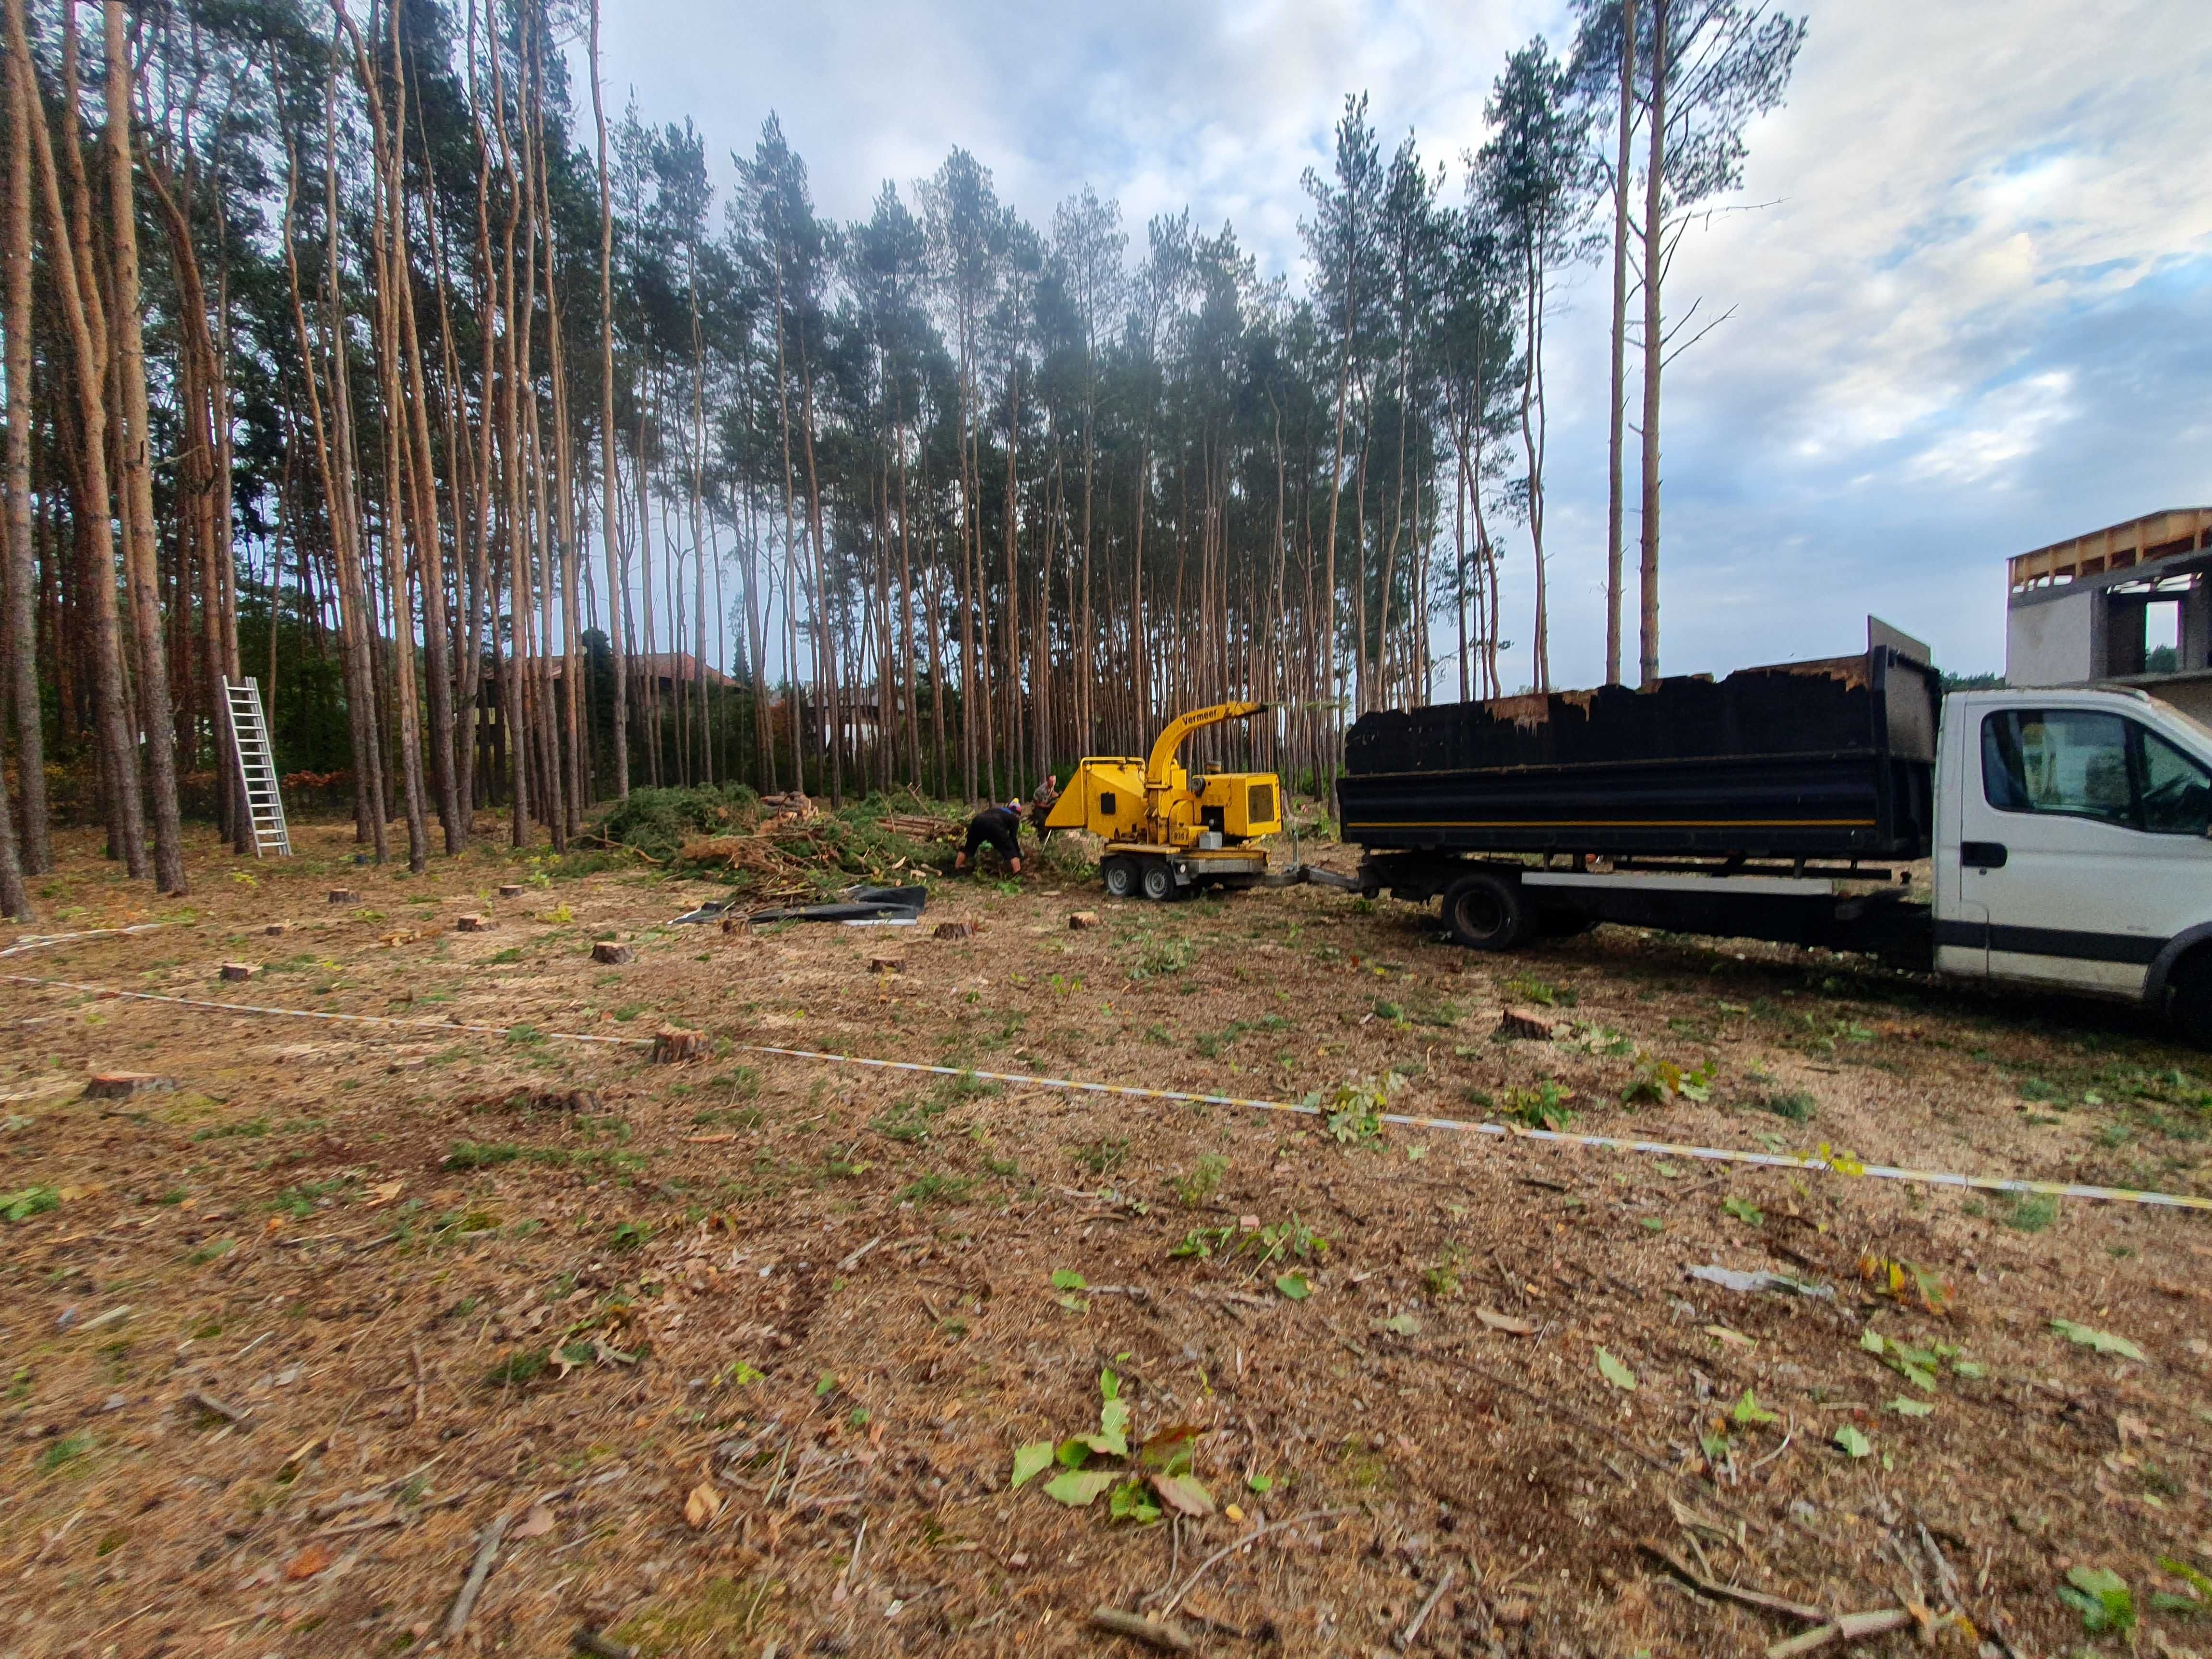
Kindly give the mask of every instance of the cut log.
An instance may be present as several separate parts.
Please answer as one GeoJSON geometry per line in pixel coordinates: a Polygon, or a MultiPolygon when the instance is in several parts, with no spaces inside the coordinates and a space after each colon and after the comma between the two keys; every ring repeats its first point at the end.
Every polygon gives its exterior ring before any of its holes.
{"type": "Polygon", "coordinates": [[[1553,1039],[1558,1034],[1559,1024],[1546,1010],[1508,1007],[1502,1012],[1498,1031],[1500,1036],[1520,1039],[1546,1041],[1553,1039]]]}
{"type": "Polygon", "coordinates": [[[652,1058],[655,1064],[678,1064],[710,1058],[713,1040],[707,1032],[666,1026],[655,1033],[652,1058]]]}
{"type": "Polygon", "coordinates": [[[593,944],[591,958],[594,963],[611,965],[621,965],[634,961],[634,952],[631,947],[623,944],[609,941],[603,941],[593,944]]]}
{"type": "Polygon", "coordinates": [[[84,1097],[94,1099],[128,1099],[143,1094],[173,1091],[176,1086],[173,1079],[151,1073],[118,1072],[92,1074],[84,1091],[84,1097]]]}

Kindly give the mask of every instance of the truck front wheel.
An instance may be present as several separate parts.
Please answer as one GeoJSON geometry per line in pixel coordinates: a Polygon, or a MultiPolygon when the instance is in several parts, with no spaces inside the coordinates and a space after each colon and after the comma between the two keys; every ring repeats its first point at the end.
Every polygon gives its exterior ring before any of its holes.
{"type": "Polygon", "coordinates": [[[1108,894],[1117,898],[1128,898],[1135,896],[1139,890],[1138,874],[1133,863],[1126,858],[1114,857],[1103,861],[1101,871],[1103,884],[1108,894]]]}
{"type": "Polygon", "coordinates": [[[1504,951],[1516,948],[1528,935],[1532,918],[1519,884],[1497,873],[1484,872],[1464,876],[1448,886],[1442,896],[1442,919],[1456,943],[1470,950],[1504,951]]]}
{"type": "Polygon", "coordinates": [[[2172,978],[2167,1010],[2168,1018],[2177,1035],[2199,1049],[2212,1049],[2212,952],[2199,951],[2182,963],[2172,978]]]}

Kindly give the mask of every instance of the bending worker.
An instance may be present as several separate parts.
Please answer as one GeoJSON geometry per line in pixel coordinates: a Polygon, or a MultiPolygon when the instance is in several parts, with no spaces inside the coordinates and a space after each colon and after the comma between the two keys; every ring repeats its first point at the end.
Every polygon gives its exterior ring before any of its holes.
{"type": "Polygon", "coordinates": [[[994,848],[1014,875],[1020,875],[1023,866],[1019,835],[1020,803],[1012,799],[1003,805],[990,806],[975,816],[969,825],[965,845],[956,858],[955,872],[964,871],[986,843],[994,848]]]}

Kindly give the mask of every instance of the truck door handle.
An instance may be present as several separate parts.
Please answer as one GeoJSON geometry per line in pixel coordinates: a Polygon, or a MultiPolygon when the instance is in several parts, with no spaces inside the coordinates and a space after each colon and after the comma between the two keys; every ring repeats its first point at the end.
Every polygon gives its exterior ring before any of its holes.
{"type": "Polygon", "coordinates": [[[1962,865],[1984,869],[1996,869],[2004,867],[2008,861],[2008,848],[2002,843],[1988,842],[1967,841],[1961,843],[1960,854],[1962,865]]]}

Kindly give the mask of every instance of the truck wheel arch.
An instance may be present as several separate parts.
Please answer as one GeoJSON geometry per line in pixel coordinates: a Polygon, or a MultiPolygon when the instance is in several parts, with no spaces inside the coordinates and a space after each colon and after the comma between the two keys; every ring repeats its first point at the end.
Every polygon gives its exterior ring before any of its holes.
{"type": "Polygon", "coordinates": [[[2212,953],[2212,921],[2191,927],[2166,942],[2148,968],[2142,995],[2146,1006],[2162,1012],[2185,961],[2212,953]]]}

